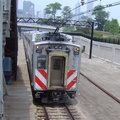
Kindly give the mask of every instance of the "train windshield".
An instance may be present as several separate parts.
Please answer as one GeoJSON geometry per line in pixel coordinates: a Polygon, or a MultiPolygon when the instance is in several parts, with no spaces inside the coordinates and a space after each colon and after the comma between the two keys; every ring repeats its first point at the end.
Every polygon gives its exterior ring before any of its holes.
{"type": "Polygon", "coordinates": [[[37,60],[37,68],[40,69],[45,69],[46,67],[46,58],[44,58],[38,57],[37,60]]]}

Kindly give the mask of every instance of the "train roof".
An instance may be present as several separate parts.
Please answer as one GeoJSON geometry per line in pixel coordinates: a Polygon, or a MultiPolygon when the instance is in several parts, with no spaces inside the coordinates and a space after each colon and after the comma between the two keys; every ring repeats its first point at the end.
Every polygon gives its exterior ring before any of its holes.
{"type": "Polygon", "coordinates": [[[30,34],[32,38],[31,37],[32,41],[38,42],[43,41],[59,41],[72,42],[72,36],[65,34],[57,32],[58,33],[50,32],[45,32],[35,31],[31,31],[26,33],[30,34]]]}
{"type": "Polygon", "coordinates": [[[48,32],[50,33],[45,32],[47,33],[43,32],[45,33],[40,33],[36,34],[36,40],[34,41],[72,41],[72,36],[65,34],[60,33],[56,33],[48,32]]]}
{"type": "Polygon", "coordinates": [[[64,42],[58,41],[60,42],[56,41],[45,41],[41,42],[34,42],[34,45],[38,45],[42,44],[40,45],[50,44],[48,45],[53,44],[58,44],[61,45],[59,44],[63,45],[61,44],[67,45],[79,47],[82,47],[80,45],[72,43],[73,42],[64,42]]]}

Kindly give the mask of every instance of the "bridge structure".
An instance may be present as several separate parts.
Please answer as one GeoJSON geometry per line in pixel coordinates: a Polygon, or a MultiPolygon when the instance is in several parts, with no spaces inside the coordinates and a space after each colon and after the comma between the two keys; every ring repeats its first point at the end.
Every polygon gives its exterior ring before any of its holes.
{"type": "Polygon", "coordinates": [[[40,25],[36,23],[19,23],[18,21],[17,25],[18,31],[20,34],[21,37],[21,32],[30,31],[42,31],[51,32],[55,31],[56,28],[52,26],[42,25],[40,25]]]}
{"type": "Polygon", "coordinates": [[[17,22],[20,23],[28,23],[26,24],[30,23],[34,23],[32,24],[37,23],[39,25],[48,25],[46,26],[50,25],[49,26],[59,27],[60,29],[60,27],[69,26],[87,26],[92,27],[93,23],[94,22],[88,21],[79,21],[75,20],[63,19],[59,19],[47,18],[49,19],[43,18],[31,18],[21,17],[17,17],[17,22]]]}

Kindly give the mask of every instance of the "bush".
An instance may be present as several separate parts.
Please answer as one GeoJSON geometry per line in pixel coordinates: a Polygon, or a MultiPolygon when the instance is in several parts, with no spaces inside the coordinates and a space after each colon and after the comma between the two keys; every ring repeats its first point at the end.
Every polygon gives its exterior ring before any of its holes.
{"type": "MultiPolygon", "coordinates": [[[[115,44],[119,44],[120,46],[120,38],[115,38],[109,37],[110,38],[105,38],[99,37],[103,34],[100,35],[99,33],[98,37],[95,33],[93,39],[95,41],[102,42],[115,44]],[[96,36],[95,37],[95,35],[96,35],[96,36]]],[[[80,31],[80,32],[73,31],[75,32],[71,31],[73,32],[64,32],[64,33],[72,35],[81,36],[85,37],[89,39],[91,39],[91,34],[86,34],[80,31]]],[[[79,30],[82,28],[78,28],[79,30]]]]}
{"type": "Polygon", "coordinates": [[[86,34],[90,34],[90,27],[82,27],[76,26],[76,30],[77,32],[81,32],[86,34]]]}
{"type": "Polygon", "coordinates": [[[66,31],[74,31],[74,26],[66,26],[66,28],[65,26],[63,30],[66,31]]]}

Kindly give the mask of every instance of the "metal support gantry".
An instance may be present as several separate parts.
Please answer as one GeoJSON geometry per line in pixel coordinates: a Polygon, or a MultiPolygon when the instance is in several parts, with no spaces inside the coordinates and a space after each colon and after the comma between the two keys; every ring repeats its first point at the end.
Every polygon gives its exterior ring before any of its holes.
{"type": "Polygon", "coordinates": [[[3,120],[4,111],[3,113],[4,109],[3,98],[3,68],[2,64],[3,52],[2,48],[3,34],[3,0],[0,0],[0,120],[3,120]]]}

